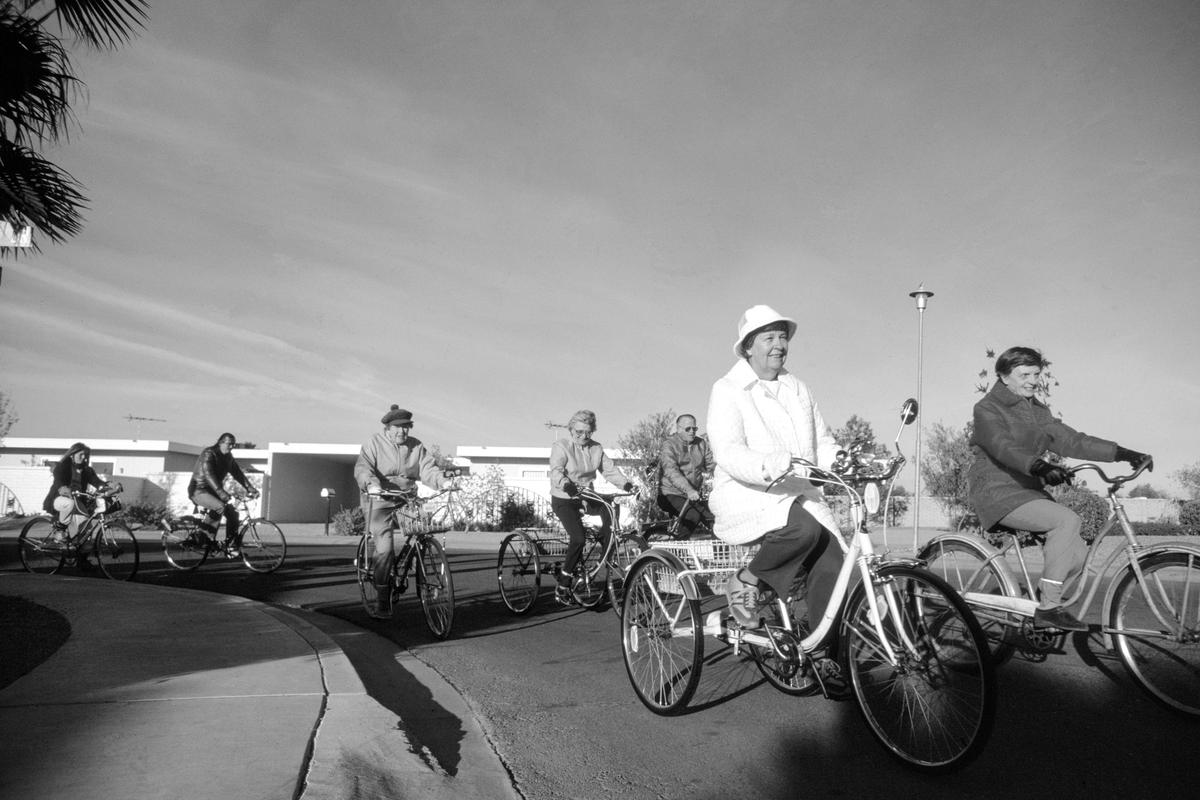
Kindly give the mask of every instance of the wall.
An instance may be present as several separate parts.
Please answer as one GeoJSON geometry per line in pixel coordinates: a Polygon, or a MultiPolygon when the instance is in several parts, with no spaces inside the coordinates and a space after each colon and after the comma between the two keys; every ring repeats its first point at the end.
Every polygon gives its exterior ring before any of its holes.
{"type": "Polygon", "coordinates": [[[333,489],[337,495],[330,505],[331,514],[343,507],[349,508],[358,505],[358,490],[353,477],[353,458],[335,458],[322,454],[276,453],[272,457],[271,496],[267,508],[267,516],[277,522],[324,522],[326,514],[326,500],[319,495],[323,487],[333,489]]]}

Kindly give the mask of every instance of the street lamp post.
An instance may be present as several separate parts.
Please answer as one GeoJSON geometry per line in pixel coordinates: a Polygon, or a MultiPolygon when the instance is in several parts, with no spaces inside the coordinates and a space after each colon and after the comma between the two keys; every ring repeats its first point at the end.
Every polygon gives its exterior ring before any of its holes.
{"type": "MultiPolygon", "coordinates": [[[[923,317],[929,298],[933,296],[933,292],[926,290],[922,282],[917,290],[909,294],[915,301],[918,312],[918,348],[917,371],[918,384],[917,393],[918,408],[924,410],[922,390],[923,378],[923,317]]],[[[922,425],[918,419],[917,425],[915,455],[915,480],[913,526],[913,553],[919,552],[919,513],[921,497],[921,463],[922,425]]]]}
{"type": "Polygon", "coordinates": [[[334,490],[326,488],[321,489],[320,496],[325,499],[326,509],[325,532],[325,536],[328,537],[331,518],[331,503],[336,494],[334,490]]]}

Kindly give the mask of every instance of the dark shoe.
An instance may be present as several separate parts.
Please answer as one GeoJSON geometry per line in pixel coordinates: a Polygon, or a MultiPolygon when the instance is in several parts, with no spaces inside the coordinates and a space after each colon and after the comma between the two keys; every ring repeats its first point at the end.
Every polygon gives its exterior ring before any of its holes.
{"type": "Polygon", "coordinates": [[[568,607],[576,605],[575,599],[570,587],[558,583],[555,588],[555,600],[561,605],[568,607]]]}
{"type": "Polygon", "coordinates": [[[742,579],[742,571],[740,569],[729,578],[726,588],[727,599],[732,618],[740,625],[745,628],[758,628],[761,624],[761,616],[760,611],[762,595],[757,585],[748,583],[742,579]]]}
{"type": "Polygon", "coordinates": [[[1065,631],[1089,631],[1089,625],[1081,621],[1063,607],[1056,607],[1047,609],[1039,608],[1034,611],[1033,623],[1034,629],[1057,629],[1065,631]]]}
{"type": "Polygon", "coordinates": [[[76,567],[82,572],[93,572],[97,567],[85,556],[82,555],[77,558],[76,567]]]}
{"type": "Polygon", "coordinates": [[[232,559],[240,558],[240,553],[239,549],[235,543],[230,541],[227,541],[223,543],[222,547],[226,557],[232,559]]]}
{"type": "Polygon", "coordinates": [[[839,661],[825,656],[814,658],[813,668],[827,698],[834,700],[840,700],[847,699],[851,694],[851,687],[842,670],[839,661]]]}

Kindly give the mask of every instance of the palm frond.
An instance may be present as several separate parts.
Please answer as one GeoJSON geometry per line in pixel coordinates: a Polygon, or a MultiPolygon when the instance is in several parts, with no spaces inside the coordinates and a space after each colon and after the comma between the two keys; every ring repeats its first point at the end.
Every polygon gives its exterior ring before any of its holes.
{"type": "MultiPolygon", "coordinates": [[[[46,0],[53,5],[42,18],[55,17],[61,26],[92,46],[103,49],[113,49],[132,38],[138,29],[144,28],[144,23],[148,18],[149,3],[145,0],[46,0]]],[[[40,4],[40,0],[30,0],[25,7],[30,8],[40,4]]]]}
{"type": "Polygon", "coordinates": [[[0,9],[0,134],[17,143],[57,140],[72,117],[69,105],[72,91],[79,83],[72,73],[69,57],[58,39],[50,35],[32,20],[12,13],[10,6],[0,9]]]}
{"type": "Polygon", "coordinates": [[[31,224],[52,241],[60,243],[82,230],[83,212],[87,205],[87,199],[81,192],[82,187],[71,175],[29,149],[0,138],[0,218],[18,225],[31,224]]]}

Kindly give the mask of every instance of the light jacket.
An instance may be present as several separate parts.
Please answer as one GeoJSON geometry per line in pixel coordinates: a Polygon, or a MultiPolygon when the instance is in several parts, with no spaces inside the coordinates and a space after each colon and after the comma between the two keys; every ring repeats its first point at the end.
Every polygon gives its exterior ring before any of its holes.
{"type": "Polygon", "coordinates": [[[714,533],[725,542],[747,544],[786,524],[791,504],[799,498],[807,511],[832,532],[838,533],[837,522],[818,488],[799,474],[792,474],[767,493],[763,491],[768,483],[764,470],[767,457],[780,451],[808,460],[825,469],[831,466],[839,449],[807,386],[785,370],[777,378],[778,399],[770,394],[745,360],[740,361],[712,387],[706,426],[716,465],[709,506],[715,517],[714,533]]]}
{"type": "Polygon", "coordinates": [[[563,488],[568,479],[580,488],[591,488],[598,472],[603,475],[608,481],[618,487],[622,487],[630,479],[617,468],[598,442],[589,439],[582,447],[566,439],[558,439],[552,444],[549,464],[551,495],[555,497],[564,498],[570,497],[563,488]]]}
{"type": "Polygon", "coordinates": [[[1031,465],[1048,450],[1061,456],[1088,460],[1111,461],[1115,458],[1117,443],[1078,432],[1054,417],[1047,406],[1035,398],[1026,399],[1013,392],[999,380],[974,407],[971,443],[974,459],[967,476],[970,501],[984,529],[990,528],[1018,507],[1033,500],[1051,498],[1044,488],[1042,480],[1030,473],[1031,465]]]}
{"type": "Polygon", "coordinates": [[[705,476],[713,471],[715,464],[711,449],[703,438],[696,436],[691,443],[686,443],[681,435],[677,433],[669,436],[662,443],[659,454],[659,493],[686,497],[689,491],[698,491],[701,487],[705,476]]]}
{"type": "Polygon", "coordinates": [[[434,458],[420,441],[410,436],[398,444],[392,442],[384,432],[375,435],[362,446],[354,468],[354,476],[360,491],[365,492],[372,489],[415,491],[417,480],[435,489],[443,488],[451,481],[443,475],[434,458]]]}

